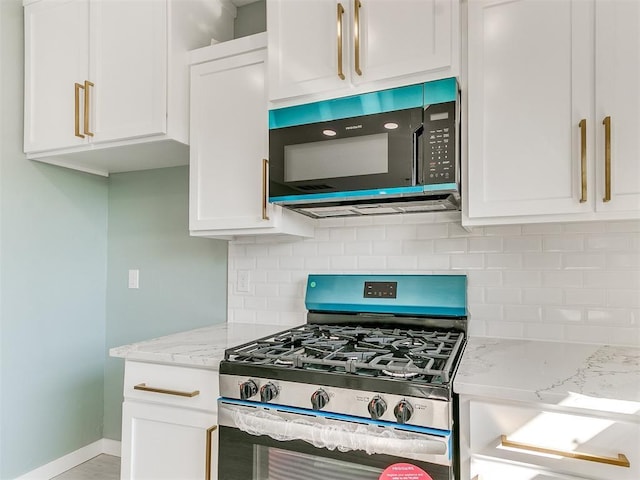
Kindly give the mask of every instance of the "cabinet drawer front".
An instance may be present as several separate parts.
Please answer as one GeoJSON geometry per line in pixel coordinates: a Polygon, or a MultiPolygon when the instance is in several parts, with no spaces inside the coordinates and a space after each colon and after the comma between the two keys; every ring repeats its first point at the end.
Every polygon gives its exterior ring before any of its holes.
{"type": "Polygon", "coordinates": [[[537,467],[517,465],[491,460],[472,458],[471,462],[472,480],[533,480],[590,480],[583,477],[570,476],[552,472],[542,471],[537,467]]]}
{"type": "Polygon", "coordinates": [[[536,465],[554,472],[600,479],[613,478],[620,480],[640,479],[640,424],[564,411],[548,411],[532,408],[472,401],[470,405],[470,445],[473,453],[486,459],[491,458],[520,463],[524,465],[536,465]]]}
{"type": "Polygon", "coordinates": [[[219,396],[218,375],[217,371],[194,368],[126,361],[125,367],[124,392],[125,399],[134,399],[191,408],[215,412],[217,409],[217,400],[219,396]]]}

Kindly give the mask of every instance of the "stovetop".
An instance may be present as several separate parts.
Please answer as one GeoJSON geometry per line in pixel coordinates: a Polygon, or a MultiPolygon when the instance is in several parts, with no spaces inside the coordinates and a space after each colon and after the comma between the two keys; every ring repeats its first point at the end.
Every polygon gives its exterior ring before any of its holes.
{"type": "Polygon", "coordinates": [[[457,359],[464,343],[464,332],[442,329],[423,329],[386,327],[365,327],[357,325],[327,325],[305,324],[294,328],[229,349],[225,352],[225,360],[236,364],[266,368],[270,371],[289,370],[346,374],[362,377],[372,377],[382,380],[410,381],[415,384],[430,384],[447,385],[451,380],[457,359]]]}

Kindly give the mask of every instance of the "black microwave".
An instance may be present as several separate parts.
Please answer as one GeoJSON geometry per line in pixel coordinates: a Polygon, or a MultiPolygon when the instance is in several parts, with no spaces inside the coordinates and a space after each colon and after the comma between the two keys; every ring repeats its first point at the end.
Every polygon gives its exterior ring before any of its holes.
{"type": "Polygon", "coordinates": [[[344,216],[460,209],[459,109],[459,90],[455,77],[442,80],[273,110],[269,110],[269,201],[295,210],[312,217],[344,216]]]}

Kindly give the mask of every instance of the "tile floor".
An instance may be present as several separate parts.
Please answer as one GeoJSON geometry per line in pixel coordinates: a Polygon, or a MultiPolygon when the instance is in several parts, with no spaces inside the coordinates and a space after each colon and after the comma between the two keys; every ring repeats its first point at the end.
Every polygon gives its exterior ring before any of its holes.
{"type": "Polygon", "coordinates": [[[88,461],[53,478],[52,480],[119,480],[120,476],[120,457],[103,454],[101,454],[88,461]]]}

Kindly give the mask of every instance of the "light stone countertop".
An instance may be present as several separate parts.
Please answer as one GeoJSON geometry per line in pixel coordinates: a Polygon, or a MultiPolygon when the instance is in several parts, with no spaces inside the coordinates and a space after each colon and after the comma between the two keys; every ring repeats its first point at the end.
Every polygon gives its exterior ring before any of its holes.
{"type": "Polygon", "coordinates": [[[468,341],[461,363],[454,379],[454,392],[496,399],[548,404],[606,412],[635,415],[640,419],[640,347],[615,346],[479,337],[472,337],[468,341]]]}
{"type": "Polygon", "coordinates": [[[130,360],[218,369],[219,363],[224,357],[224,352],[226,348],[237,346],[290,328],[282,325],[265,325],[234,323],[224,323],[169,335],[118,347],[110,348],[109,353],[111,357],[118,357],[130,360]]]}

